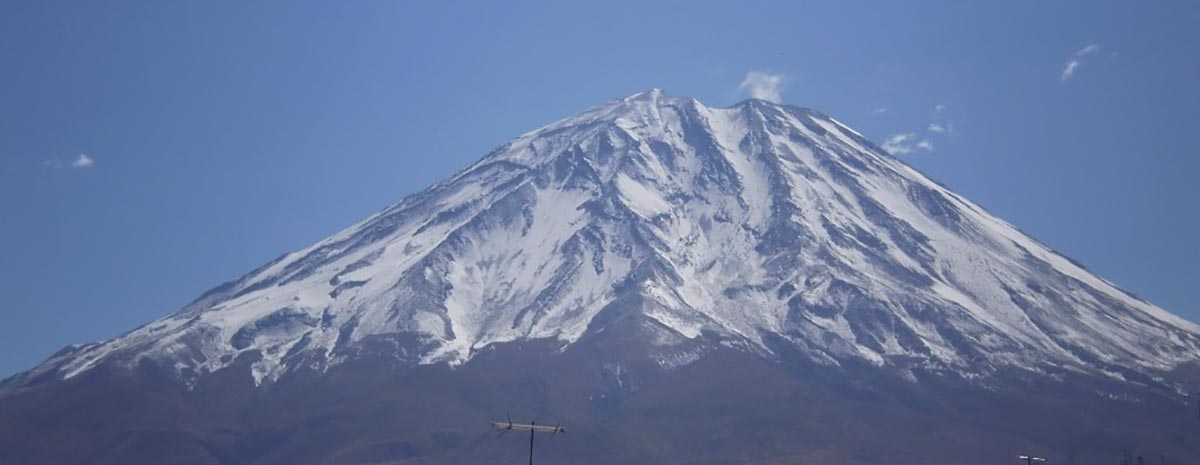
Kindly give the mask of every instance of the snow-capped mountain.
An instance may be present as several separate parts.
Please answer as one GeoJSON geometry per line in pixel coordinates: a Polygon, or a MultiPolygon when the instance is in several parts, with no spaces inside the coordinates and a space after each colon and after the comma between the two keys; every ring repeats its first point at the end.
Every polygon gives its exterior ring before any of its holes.
{"type": "Polygon", "coordinates": [[[298,368],[322,371],[367,354],[384,355],[404,364],[463,364],[496,343],[545,339],[565,348],[622,320],[638,321],[659,365],[670,368],[694,363],[710,347],[734,348],[770,358],[786,346],[818,363],[835,367],[852,360],[903,372],[916,369],[976,378],[1008,367],[1047,373],[1078,372],[1118,379],[1152,380],[1180,364],[1200,359],[1200,327],[1124,292],[894,158],[850,128],[816,111],[754,99],[723,109],[652,90],[609,102],[517,137],[459,173],[305,249],[288,254],[235,281],[220,286],[179,311],[112,340],[66,349],[26,375],[68,380],[107,362],[125,366],[152,359],[189,384],[253,353],[252,376],[260,386],[298,368]]]}
{"type": "Polygon", "coordinates": [[[1190,393],[1200,382],[1200,328],[1120,290],[892,157],[846,126],[818,112],[753,99],[722,109],[654,90],[619,99],[522,135],[456,175],[304,250],[291,253],[209,292],[177,312],[112,340],[64,349],[35,369],[0,382],[0,464],[396,465],[525,462],[524,448],[490,435],[487,423],[511,412],[514,418],[564,422],[572,434],[540,444],[538,455],[558,464],[926,464],[932,456],[951,463],[1000,463],[1029,452],[1067,465],[1103,463],[1131,450],[1178,464],[1200,451],[1200,426],[1190,393]]]}

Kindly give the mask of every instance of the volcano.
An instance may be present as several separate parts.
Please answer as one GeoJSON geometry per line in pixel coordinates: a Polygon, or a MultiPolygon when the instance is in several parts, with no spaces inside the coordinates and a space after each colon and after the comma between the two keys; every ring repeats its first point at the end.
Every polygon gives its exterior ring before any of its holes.
{"type": "Polygon", "coordinates": [[[1004,464],[1027,452],[1070,464],[1118,461],[1126,449],[1180,463],[1200,457],[1200,421],[1192,393],[1200,382],[1200,327],[1120,289],[907,165],[837,120],[813,110],[752,99],[722,109],[653,89],[601,105],[519,136],[458,173],[334,235],[217,287],[184,308],[109,341],[67,347],[36,368],[0,382],[0,464],[373,464],[519,462],[525,451],[516,439],[495,437],[487,423],[505,416],[568,425],[571,433],[542,441],[538,459],[556,463],[756,463],[923,464],[936,460],[1004,464]]]}

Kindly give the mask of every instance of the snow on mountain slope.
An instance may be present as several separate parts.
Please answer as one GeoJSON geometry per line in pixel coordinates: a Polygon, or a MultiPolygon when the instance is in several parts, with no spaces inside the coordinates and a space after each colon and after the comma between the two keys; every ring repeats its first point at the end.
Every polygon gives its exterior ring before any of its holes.
{"type": "Polygon", "coordinates": [[[752,99],[725,109],[651,90],[602,105],[517,137],[461,172],[309,248],[292,253],[208,293],[178,312],[109,341],[76,347],[52,358],[32,372],[69,379],[105,361],[129,364],[147,358],[165,363],[187,381],[230,365],[241,355],[258,354],[252,368],[256,383],[269,382],[292,368],[324,369],[360,355],[384,353],[406,363],[463,363],[490,344],[529,338],[554,338],[567,345],[605,327],[604,311],[630,311],[671,335],[655,344],[712,339],[770,356],[781,339],[819,362],[835,366],[851,358],[882,366],[954,371],[971,377],[1013,366],[1037,371],[1052,367],[1116,377],[1157,373],[1200,357],[1200,328],[1122,291],[897,160],[849,128],[815,111],[752,99]]]}

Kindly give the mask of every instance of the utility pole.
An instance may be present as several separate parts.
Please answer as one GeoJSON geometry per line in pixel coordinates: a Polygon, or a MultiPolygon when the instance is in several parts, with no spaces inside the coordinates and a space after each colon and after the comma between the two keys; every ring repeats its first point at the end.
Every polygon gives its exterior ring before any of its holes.
{"type": "Polygon", "coordinates": [[[491,422],[492,427],[503,434],[509,431],[529,431],[530,435],[529,442],[529,465],[533,465],[534,445],[535,433],[548,433],[552,434],[562,433],[566,434],[566,429],[560,425],[550,426],[536,425],[535,421],[528,424],[517,424],[512,422],[511,418],[508,418],[506,422],[491,422]]]}

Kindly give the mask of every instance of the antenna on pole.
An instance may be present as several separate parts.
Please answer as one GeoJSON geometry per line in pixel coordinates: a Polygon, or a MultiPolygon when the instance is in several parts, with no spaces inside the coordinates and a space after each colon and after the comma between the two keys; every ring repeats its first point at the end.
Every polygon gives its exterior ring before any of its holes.
{"type": "Polygon", "coordinates": [[[529,431],[530,437],[529,465],[533,465],[534,439],[536,433],[548,433],[553,434],[562,433],[566,433],[566,429],[560,425],[552,426],[548,426],[538,425],[532,421],[528,424],[513,423],[510,417],[507,417],[507,421],[503,422],[491,422],[492,428],[502,432],[515,431],[529,431]]]}
{"type": "Polygon", "coordinates": [[[1020,455],[1019,458],[1026,461],[1026,465],[1032,465],[1035,463],[1042,463],[1048,461],[1045,458],[1035,457],[1031,455],[1020,455]]]}

